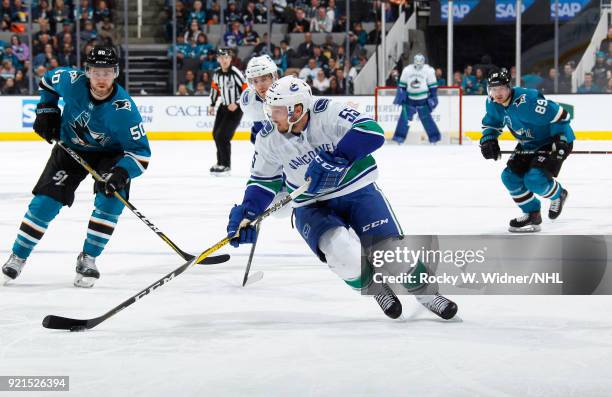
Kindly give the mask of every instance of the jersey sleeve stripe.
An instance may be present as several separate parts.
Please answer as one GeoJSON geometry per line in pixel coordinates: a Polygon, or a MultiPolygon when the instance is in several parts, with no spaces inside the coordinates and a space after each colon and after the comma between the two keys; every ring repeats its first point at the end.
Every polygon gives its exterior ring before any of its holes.
{"type": "Polygon", "coordinates": [[[247,186],[256,186],[266,191],[275,195],[281,190],[283,182],[281,178],[275,181],[267,181],[255,180],[251,179],[247,182],[247,186]]]}
{"type": "Polygon", "coordinates": [[[55,95],[60,96],[53,88],[52,86],[47,83],[44,77],[40,80],[39,87],[55,95]]]}
{"type": "Polygon", "coordinates": [[[253,175],[251,175],[250,179],[256,181],[271,181],[282,180],[284,176],[280,175],[269,177],[265,177],[253,175]]]}
{"type": "Polygon", "coordinates": [[[126,152],[124,158],[128,158],[134,162],[140,170],[142,172],[144,172],[148,166],[149,162],[148,161],[140,160],[134,155],[130,153],[126,152]]]}
{"type": "Polygon", "coordinates": [[[376,122],[372,120],[368,120],[366,121],[365,121],[354,124],[352,129],[362,132],[372,134],[378,135],[380,134],[384,135],[384,131],[380,125],[376,122]]]}

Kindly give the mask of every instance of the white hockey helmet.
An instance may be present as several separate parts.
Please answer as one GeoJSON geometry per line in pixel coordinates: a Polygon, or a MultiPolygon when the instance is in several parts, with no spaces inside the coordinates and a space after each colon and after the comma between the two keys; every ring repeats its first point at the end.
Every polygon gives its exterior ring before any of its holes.
{"type": "Polygon", "coordinates": [[[283,106],[287,108],[287,120],[289,124],[289,128],[288,132],[291,132],[293,125],[299,122],[307,113],[310,109],[313,101],[311,88],[306,82],[298,78],[291,76],[285,76],[271,85],[266,94],[264,109],[267,118],[272,122],[272,107],[283,106]],[[303,110],[301,115],[296,121],[291,121],[295,110],[295,105],[302,104],[303,110]]]}
{"type": "Polygon", "coordinates": [[[423,54],[417,53],[414,57],[413,62],[415,66],[416,69],[421,69],[425,63],[425,58],[423,54]]]}
{"type": "Polygon", "coordinates": [[[267,55],[261,55],[263,56],[254,57],[248,62],[245,73],[246,77],[251,85],[251,79],[262,76],[266,75],[271,74],[274,82],[277,78],[278,74],[278,67],[271,58],[267,55]]]}

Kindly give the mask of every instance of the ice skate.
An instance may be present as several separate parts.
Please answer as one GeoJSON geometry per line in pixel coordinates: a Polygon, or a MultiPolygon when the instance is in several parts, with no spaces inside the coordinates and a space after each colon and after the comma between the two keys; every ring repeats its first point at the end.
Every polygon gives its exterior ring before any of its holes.
{"type": "Polygon", "coordinates": [[[84,253],[80,253],[77,259],[76,274],[74,282],[74,286],[84,288],[89,288],[93,287],[97,279],[99,279],[100,275],[95,263],[96,258],[88,255],[84,253]]]}
{"type": "Polygon", "coordinates": [[[549,210],[548,215],[549,219],[555,220],[559,217],[562,211],[565,202],[568,196],[568,191],[565,189],[563,189],[560,194],[560,196],[556,199],[551,201],[549,210]]]}
{"type": "Polygon", "coordinates": [[[428,309],[433,313],[437,315],[443,319],[448,320],[452,319],[456,314],[458,310],[458,306],[454,302],[443,296],[439,294],[433,295],[417,295],[416,298],[418,302],[428,309]]]}
{"type": "Polygon", "coordinates": [[[12,253],[7,261],[2,268],[2,272],[4,277],[3,284],[6,284],[15,279],[19,276],[22,270],[25,265],[26,261],[25,259],[20,258],[13,253],[12,253]]]}
{"type": "Polygon", "coordinates": [[[540,225],[542,222],[541,216],[539,211],[537,212],[532,212],[513,219],[510,221],[508,231],[515,233],[528,233],[539,232],[541,229],[540,225]]]}
{"type": "Polygon", "coordinates": [[[402,312],[402,307],[401,303],[399,299],[387,284],[382,285],[383,290],[380,294],[374,295],[375,300],[379,305],[385,314],[392,319],[396,319],[401,316],[402,312]]]}

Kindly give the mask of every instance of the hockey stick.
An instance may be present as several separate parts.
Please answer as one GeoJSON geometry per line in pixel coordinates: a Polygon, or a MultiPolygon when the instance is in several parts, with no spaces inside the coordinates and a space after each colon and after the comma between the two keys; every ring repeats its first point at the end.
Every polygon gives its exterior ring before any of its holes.
{"type": "MultiPolygon", "coordinates": [[[[573,154],[600,154],[605,155],[612,154],[612,151],[598,150],[575,150],[570,153],[570,155],[573,154]]],[[[535,154],[538,152],[536,151],[516,151],[504,150],[500,152],[503,154],[510,154],[514,153],[521,154],[535,154]]]]}
{"type": "MultiPolygon", "coordinates": [[[[162,232],[127,200],[122,197],[118,192],[114,192],[114,196],[118,199],[133,213],[153,231],[177,253],[185,260],[190,260],[194,259],[194,256],[183,251],[162,232]]],[[[96,181],[100,182],[104,182],[104,180],[82,157],[69,147],[65,146],[62,142],[58,141],[57,144],[59,146],[64,150],[76,161],[91,174],[96,181]]],[[[230,256],[227,254],[207,258],[202,264],[214,264],[223,263],[229,260],[230,256]]],[[[195,262],[199,264],[201,262],[195,262]]]]}
{"type": "Polygon", "coordinates": [[[257,237],[255,241],[253,242],[248,259],[247,265],[245,271],[243,279],[242,286],[243,288],[247,283],[247,281],[252,281],[249,283],[255,283],[253,282],[257,281],[263,277],[263,273],[259,272],[261,273],[261,277],[257,276],[257,280],[255,280],[255,276],[252,280],[249,280],[249,274],[254,254],[256,246],[259,236],[260,227],[258,225],[256,228],[256,235],[257,237]]]}
{"type": "MultiPolygon", "coordinates": [[[[229,243],[230,240],[239,236],[240,228],[233,237],[226,237],[201,253],[197,258],[192,259],[123,302],[99,317],[83,320],[52,315],[48,315],[44,318],[42,323],[43,327],[51,329],[60,329],[74,331],[83,331],[94,327],[141,299],[155,290],[186,271],[190,267],[205,260],[211,254],[229,243]]],[[[257,227],[263,220],[273,213],[277,211],[307,190],[309,183],[308,182],[269,208],[248,224],[257,227]]]]}

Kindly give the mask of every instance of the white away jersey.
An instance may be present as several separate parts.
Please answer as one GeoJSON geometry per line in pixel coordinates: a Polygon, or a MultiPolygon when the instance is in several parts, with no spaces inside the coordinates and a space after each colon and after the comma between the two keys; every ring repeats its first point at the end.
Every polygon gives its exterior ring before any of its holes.
{"type": "Polygon", "coordinates": [[[248,121],[255,122],[262,122],[266,119],[264,114],[263,107],[263,100],[257,95],[256,91],[252,88],[247,88],[242,92],[239,103],[244,116],[248,121]]]}
{"type": "Polygon", "coordinates": [[[405,67],[402,72],[398,86],[407,88],[408,98],[412,100],[418,100],[427,99],[429,95],[429,89],[432,88],[437,87],[437,82],[434,69],[430,66],[426,64],[419,70],[415,69],[414,63],[405,67]]]}
{"type": "MultiPolygon", "coordinates": [[[[338,142],[352,129],[360,132],[384,136],[382,129],[371,117],[364,115],[347,105],[324,98],[318,98],[310,111],[310,120],[304,131],[299,135],[281,134],[269,121],[257,136],[250,178],[248,185],[255,185],[274,194],[282,187],[283,173],[288,191],[292,192],[305,183],[304,175],[310,163],[320,149],[332,153],[338,142]]],[[[312,194],[305,193],[294,200],[294,206],[300,206],[349,194],[375,181],[377,177],[377,167],[374,158],[370,154],[354,162],[338,187],[314,200],[312,194]]]]}

